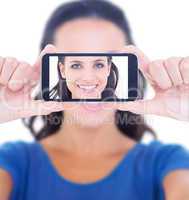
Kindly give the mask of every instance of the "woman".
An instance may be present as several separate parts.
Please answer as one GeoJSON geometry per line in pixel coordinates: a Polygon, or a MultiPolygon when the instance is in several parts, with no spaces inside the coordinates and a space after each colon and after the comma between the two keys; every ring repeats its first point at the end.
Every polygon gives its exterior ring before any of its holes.
{"type": "MultiPolygon", "coordinates": [[[[22,142],[6,143],[0,148],[0,199],[70,199],[114,199],[118,200],[129,199],[135,200],[142,199],[148,200],[157,199],[177,199],[182,200],[189,199],[189,153],[179,145],[164,145],[156,140],[145,146],[140,141],[145,131],[154,133],[151,128],[146,125],[139,114],[152,114],[170,117],[180,120],[188,120],[189,82],[188,71],[189,59],[178,57],[165,60],[151,61],[139,50],[135,46],[130,46],[133,42],[127,22],[121,10],[114,5],[105,1],[92,0],[84,0],[76,2],[71,2],[60,7],[53,13],[46,26],[42,40],[41,49],[44,49],[35,64],[31,66],[25,62],[21,62],[13,58],[0,58],[1,73],[0,77],[1,89],[1,103],[0,108],[1,112],[0,119],[3,122],[25,117],[25,124],[35,136],[36,141],[31,143],[22,142]],[[41,56],[47,53],[54,53],[57,52],[124,52],[135,53],[139,59],[140,69],[147,80],[153,87],[156,94],[152,100],[140,100],[131,102],[111,104],[105,103],[101,104],[95,103],[73,104],[66,102],[43,102],[38,94],[35,101],[31,99],[31,92],[38,82],[40,75],[41,56]],[[37,115],[42,115],[43,126],[40,130],[36,130],[37,115]],[[49,43],[54,45],[47,45],[49,43]]],[[[143,93],[143,79],[141,75],[141,96],[143,93]]]]}
{"type": "MultiPolygon", "coordinates": [[[[69,56],[65,57],[59,56],[58,59],[57,69],[58,73],[58,83],[51,89],[49,93],[50,99],[60,99],[64,101],[68,101],[71,99],[97,99],[110,100],[110,98],[116,98],[115,92],[117,85],[119,77],[118,69],[113,62],[111,57],[87,57],[83,56],[79,57],[73,56],[69,56]]],[[[54,67],[53,65],[49,68],[54,67]]]]}

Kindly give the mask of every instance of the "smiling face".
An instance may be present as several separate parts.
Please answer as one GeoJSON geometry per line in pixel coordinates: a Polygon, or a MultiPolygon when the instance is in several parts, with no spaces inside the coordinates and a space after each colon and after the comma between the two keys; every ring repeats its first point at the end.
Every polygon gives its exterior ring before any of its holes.
{"type": "MultiPolygon", "coordinates": [[[[56,31],[54,37],[54,43],[58,50],[58,52],[73,53],[89,52],[98,53],[102,53],[119,52],[126,44],[126,40],[125,35],[120,28],[107,20],[91,18],[80,18],[78,19],[69,21],[59,27],[56,31]]],[[[70,83],[69,87],[73,94],[78,96],[86,94],[83,90],[77,87],[77,82],[80,85],[94,85],[98,84],[99,92],[104,88],[107,81],[107,77],[109,73],[107,62],[105,68],[100,69],[94,65],[94,57],[92,58],[80,58],[80,61],[82,61],[81,68],[77,69],[69,68],[69,63],[71,62],[71,58],[66,58],[65,66],[59,66],[64,67],[62,70],[62,75],[70,78],[70,71],[74,72],[74,80],[70,83]],[[78,71],[82,71],[88,74],[88,76],[82,77],[78,76],[78,71]],[[103,70],[103,76],[97,76],[98,70],[103,70]],[[95,76],[91,73],[95,71],[95,76]]],[[[77,122],[85,126],[91,127],[98,126],[106,122],[111,116],[111,123],[113,123],[114,116],[115,110],[109,108],[109,106],[105,103],[96,103],[86,102],[82,104],[76,104],[72,107],[75,109],[65,110],[64,112],[65,116],[69,119],[77,119],[77,122]]],[[[74,68],[76,68],[80,65],[74,65],[74,68]]],[[[94,93],[96,96],[98,93],[94,93]]]]}
{"type": "Polygon", "coordinates": [[[85,99],[83,98],[90,99],[96,99],[101,98],[101,94],[104,89],[105,89],[110,71],[111,64],[108,59],[108,58],[104,56],[96,57],[90,56],[92,57],[86,56],[68,56],[64,58],[64,63],[60,62],[59,65],[61,74],[64,79],[66,79],[66,83],[68,88],[71,92],[72,94],[72,98],[85,99]]]}

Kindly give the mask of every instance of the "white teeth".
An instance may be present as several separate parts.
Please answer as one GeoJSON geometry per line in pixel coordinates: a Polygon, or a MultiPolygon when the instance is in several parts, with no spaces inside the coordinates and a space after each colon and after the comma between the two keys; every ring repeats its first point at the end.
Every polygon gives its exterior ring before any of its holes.
{"type": "Polygon", "coordinates": [[[97,85],[86,85],[88,86],[84,85],[86,86],[82,85],[78,85],[79,88],[86,90],[91,90],[97,87],[97,85]]]}

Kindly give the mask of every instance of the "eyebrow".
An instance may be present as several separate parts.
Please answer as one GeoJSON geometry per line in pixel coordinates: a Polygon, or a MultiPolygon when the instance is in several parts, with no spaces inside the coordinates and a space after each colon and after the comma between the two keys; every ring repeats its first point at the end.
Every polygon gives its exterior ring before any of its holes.
{"type": "MultiPolygon", "coordinates": [[[[84,62],[77,60],[73,60],[75,61],[69,61],[71,62],[75,62],[82,63],[84,62]]],[[[91,62],[101,61],[104,61],[105,63],[105,61],[101,59],[98,59],[91,62]]]]}

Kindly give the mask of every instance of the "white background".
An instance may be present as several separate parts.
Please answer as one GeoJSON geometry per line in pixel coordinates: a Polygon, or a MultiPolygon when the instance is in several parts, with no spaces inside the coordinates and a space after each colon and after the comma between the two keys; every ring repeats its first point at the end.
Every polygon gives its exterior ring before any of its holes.
{"type": "Polygon", "coordinates": [[[58,61],[58,57],[56,56],[53,56],[49,57],[49,73],[50,71],[49,76],[49,90],[51,90],[57,83],[59,78],[58,75],[57,65],[58,61]]]}
{"type": "MultiPolygon", "coordinates": [[[[157,0],[159,1],[151,0],[114,0],[114,2],[121,6],[125,11],[129,19],[136,45],[141,49],[152,59],[166,58],[172,56],[189,56],[189,27],[188,23],[189,17],[189,11],[188,13],[189,4],[189,0],[157,0]]],[[[39,52],[39,45],[44,25],[49,15],[54,9],[58,5],[66,1],[54,0],[48,0],[34,1],[20,0],[16,1],[8,0],[4,1],[0,0],[0,23],[1,27],[0,36],[0,56],[13,56],[33,64],[39,52]]],[[[164,117],[148,116],[147,121],[156,131],[160,140],[167,143],[170,142],[175,142],[183,145],[189,149],[189,122],[183,122],[164,117]]],[[[22,124],[20,120],[16,120],[11,122],[0,124],[0,143],[10,140],[14,140],[19,139],[28,140],[32,139],[28,131],[22,124]]],[[[148,97],[152,96],[153,92],[149,88],[148,97]]]]}

